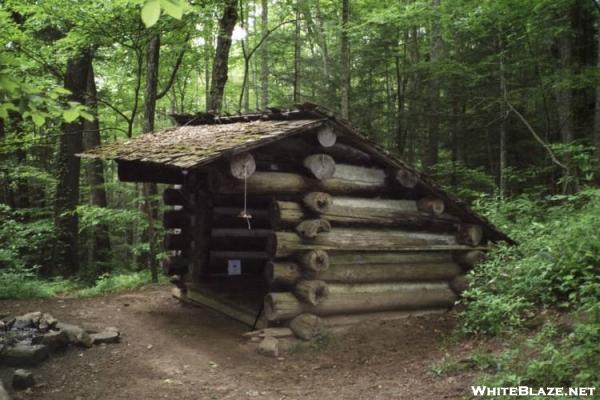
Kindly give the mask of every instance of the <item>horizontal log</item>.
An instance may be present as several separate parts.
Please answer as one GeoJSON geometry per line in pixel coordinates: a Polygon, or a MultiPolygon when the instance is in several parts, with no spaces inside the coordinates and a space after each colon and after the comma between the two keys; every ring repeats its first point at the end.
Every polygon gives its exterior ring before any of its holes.
{"type": "Polygon", "coordinates": [[[190,236],[185,234],[179,233],[181,234],[167,233],[164,238],[164,247],[166,250],[170,250],[174,251],[178,250],[182,251],[183,250],[187,250],[190,248],[191,242],[190,236]]]}
{"type": "Polygon", "coordinates": [[[454,278],[462,272],[460,266],[454,263],[440,264],[430,264],[422,263],[420,264],[344,264],[333,265],[326,271],[319,274],[317,278],[328,282],[363,283],[397,281],[434,281],[449,280],[454,278]]]}
{"type": "Polygon", "coordinates": [[[254,250],[258,251],[264,249],[269,236],[273,231],[269,229],[258,229],[236,228],[213,228],[211,231],[211,245],[214,250],[254,250]]]}
{"type": "Polygon", "coordinates": [[[453,256],[451,252],[435,251],[433,252],[329,252],[328,254],[331,265],[363,264],[426,264],[453,263],[453,256]]]}
{"type": "Polygon", "coordinates": [[[453,257],[456,262],[470,269],[476,266],[485,260],[486,255],[484,251],[473,250],[472,251],[458,252],[454,252],[453,257]]]}
{"type": "MultiPolygon", "coordinates": [[[[247,228],[248,220],[243,217],[244,209],[240,207],[214,207],[212,210],[212,222],[213,226],[223,228],[247,228]]],[[[262,229],[271,227],[270,215],[267,209],[253,208],[248,208],[244,213],[249,216],[249,221],[252,229],[262,229]]]]}
{"type": "Polygon", "coordinates": [[[320,304],[328,298],[329,294],[329,290],[328,286],[324,281],[320,280],[299,280],[296,284],[294,288],[294,293],[298,299],[304,302],[314,306],[320,304]]]}
{"type": "Polygon", "coordinates": [[[267,147],[258,149],[254,151],[258,164],[262,161],[272,162],[279,165],[290,161],[299,162],[305,157],[311,154],[320,153],[324,153],[332,156],[337,163],[345,163],[355,165],[370,165],[373,161],[371,156],[367,153],[348,144],[340,143],[338,140],[333,146],[325,147],[308,143],[305,138],[297,137],[290,137],[272,144],[267,147]]]}
{"type": "Polygon", "coordinates": [[[330,156],[326,154],[313,154],[308,156],[303,160],[303,164],[306,169],[316,178],[320,180],[328,179],[332,178],[335,172],[336,166],[334,159],[330,156]]]}
{"type": "Polygon", "coordinates": [[[209,257],[207,271],[208,273],[217,274],[226,274],[228,270],[228,264],[229,260],[241,260],[242,274],[259,274],[263,273],[265,263],[269,260],[269,256],[265,252],[239,251],[218,251],[214,250],[209,252],[209,257]]]}
{"type": "Polygon", "coordinates": [[[303,277],[301,269],[297,263],[293,262],[266,262],[264,269],[265,282],[271,287],[292,287],[303,277]]]}
{"type": "Polygon", "coordinates": [[[182,209],[180,210],[165,210],[163,214],[163,224],[164,228],[169,229],[184,229],[189,228],[192,224],[192,216],[187,210],[182,209]]]}
{"type": "Polygon", "coordinates": [[[437,198],[425,197],[417,200],[416,205],[419,210],[428,213],[433,214],[438,216],[443,214],[445,207],[443,200],[437,198]]]}
{"type": "Polygon", "coordinates": [[[433,227],[448,230],[455,230],[456,225],[460,222],[458,218],[445,214],[439,214],[435,215],[431,212],[424,212],[417,201],[409,200],[376,199],[366,198],[336,197],[320,192],[312,192],[303,198],[304,207],[286,202],[280,205],[276,200],[271,207],[271,218],[275,221],[283,221],[282,225],[294,223],[294,218],[307,218],[309,212],[318,213],[323,218],[340,225],[368,225],[433,227]],[[304,208],[309,211],[303,213],[304,208]]]}
{"type": "Polygon", "coordinates": [[[317,141],[322,147],[327,148],[333,146],[336,142],[337,136],[332,127],[328,125],[321,127],[317,133],[317,141]]]}
{"type": "Polygon", "coordinates": [[[298,253],[297,257],[299,264],[304,272],[306,276],[310,277],[315,276],[321,272],[327,270],[330,265],[329,257],[326,251],[320,250],[309,250],[309,251],[298,253]]]}
{"type": "Polygon", "coordinates": [[[296,226],[295,231],[304,238],[310,239],[314,239],[320,233],[331,232],[331,225],[328,220],[322,219],[309,219],[301,222],[296,226]]]}
{"type": "Polygon", "coordinates": [[[165,274],[169,276],[178,275],[182,275],[188,272],[188,267],[189,261],[185,258],[181,256],[174,256],[166,258],[162,262],[162,267],[165,274]]]}
{"type": "Polygon", "coordinates": [[[396,173],[396,180],[399,182],[401,186],[407,189],[411,189],[415,188],[419,181],[419,178],[416,173],[413,172],[406,169],[399,169],[396,173]]]}
{"type": "Polygon", "coordinates": [[[298,264],[293,262],[282,262],[277,261],[268,263],[265,267],[265,276],[267,283],[283,287],[290,287],[303,278],[317,279],[330,283],[365,283],[388,282],[418,282],[451,280],[463,272],[460,266],[454,263],[437,263],[429,264],[425,263],[409,264],[341,264],[331,265],[328,269],[316,274],[306,274],[298,264]]]}
{"type": "Polygon", "coordinates": [[[242,180],[251,176],[256,170],[256,163],[254,158],[249,152],[245,152],[233,156],[229,161],[229,167],[231,175],[235,178],[242,180]]]}
{"type": "Polygon", "coordinates": [[[278,227],[295,226],[303,220],[307,218],[307,215],[299,203],[290,201],[280,201],[274,200],[269,207],[269,220],[272,227],[278,227]]]}
{"type": "Polygon", "coordinates": [[[461,275],[456,277],[450,282],[450,286],[454,292],[458,295],[461,295],[464,291],[468,289],[469,285],[469,283],[467,279],[464,275],[461,275]]]}
{"type": "Polygon", "coordinates": [[[483,238],[483,229],[480,225],[468,224],[461,224],[458,229],[457,238],[458,242],[461,243],[473,246],[476,246],[480,244],[483,238]]]}
{"type": "Polygon", "coordinates": [[[340,314],[355,314],[396,310],[406,310],[451,307],[456,298],[454,292],[445,284],[440,284],[434,288],[430,285],[426,286],[414,284],[407,284],[403,290],[374,293],[347,294],[335,293],[330,293],[327,299],[320,304],[316,306],[301,302],[292,293],[268,293],[265,298],[264,310],[266,318],[270,321],[283,320],[289,320],[302,313],[309,313],[320,316],[326,316],[340,314]]]}
{"type": "Polygon", "coordinates": [[[181,188],[166,188],[163,193],[163,200],[166,205],[175,206],[179,206],[188,207],[189,203],[188,199],[181,188]]]}
{"type": "MultiPolygon", "coordinates": [[[[381,192],[387,189],[385,182],[385,172],[379,169],[359,167],[342,164],[338,164],[332,178],[321,181],[298,174],[283,172],[257,172],[247,179],[246,192],[252,194],[266,194],[299,193],[319,190],[337,194],[343,194],[373,192],[381,192]]],[[[212,192],[228,194],[244,192],[244,182],[221,174],[217,171],[211,171],[209,178],[209,187],[212,192]]]]}
{"type": "Polygon", "coordinates": [[[369,251],[395,251],[426,250],[430,249],[443,250],[463,249],[467,246],[462,246],[457,243],[453,235],[395,230],[351,229],[338,228],[326,233],[318,234],[315,239],[306,240],[296,233],[290,232],[273,232],[267,239],[267,252],[275,258],[288,256],[298,251],[311,250],[318,250],[369,251]]]}
{"type": "Polygon", "coordinates": [[[370,293],[383,293],[394,292],[392,293],[402,292],[406,290],[413,290],[417,288],[424,291],[434,291],[439,289],[448,287],[448,283],[438,281],[436,282],[382,282],[360,283],[329,283],[328,286],[331,294],[345,294],[349,295],[353,294],[358,295],[370,293]]]}
{"type": "Polygon", "coordinates": [[[118,177],[120,181],[127,182],[147,182],[154,183],[177,184],[182,184],[184,179],[183,171],[178,168],[168,167],[157,165],[126,161],[118,161],[118,177]]]}
{"type": "Polygon", "coordinates": [[[329,328],[341,327],[351,325],[361,324],[363,327],[365,324],[386,321],[391,321],[418,316],[422,316],[434,314],[442,314],[448,312],[448,307],[443,308],[435,308],[404,311],[395,311],[373,312],[361,314],[345,315],[340,315],[325,317],[321,318],[324,327],[329,328]]]}
{"type": "Polygon", "coordinates": [[[262,338],[267,337],[272,337],[276,338],[285,337],[289,337],[294,335],[293,331],[287,327],[274,327],[270,328],[266,328],[252,331],[244,333],[242,336],[251,338],[256,337],[262,338]]]}

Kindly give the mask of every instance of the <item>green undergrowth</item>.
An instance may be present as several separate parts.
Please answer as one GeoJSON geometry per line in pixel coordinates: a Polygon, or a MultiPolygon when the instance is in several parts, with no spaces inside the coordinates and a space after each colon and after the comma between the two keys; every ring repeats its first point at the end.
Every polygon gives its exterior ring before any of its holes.
{"type": "MultiPolygon", "coordinates": [[[[463,309],[460,313],[460,334],[480,336],[497,336],[506,339],[506,350],[494,358],[493,368],[481,372],[481,382],[493,386],[527,385],[534,387],[561,386],[600,386],[600,278],[600,189],[584,189],[576,195],[552,196],[540,201],[526,195],[503,201],[487,198],[480,199],[477,207],[519,244],[514,246],[497,246],[484,263],[469,274],[470,288],[461,301],[463,309]]],[[[433,369],[441,373],[468,366],[468,363],[447,360],[433,369]]]]}
{"type": "MultiPolygon", "coordinates": [[[[50,298],[60,296],[91,297],[139,288],[151,284],[151,277],[149,271],[116,273],[103,275],[91,284],[85,284],[81,281],[58,278],[52,279],[42,279],[32,270],[20,270],[18,271],[4,271],[0,273],[0,299],[23,299],[50,298]]],[[[161,276],[158,282],[163,283],[167,282],[167,277],[161,276]]]]}

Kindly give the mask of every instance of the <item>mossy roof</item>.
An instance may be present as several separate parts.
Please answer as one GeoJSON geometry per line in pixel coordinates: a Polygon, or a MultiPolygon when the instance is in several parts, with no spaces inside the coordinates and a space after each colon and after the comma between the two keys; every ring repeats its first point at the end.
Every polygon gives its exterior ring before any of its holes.
{"type": "Polygon", "coordinates": [[[100,146],[81,154],[82,157],[155,164],[186,169],[204,165],[229,152],[242,151],[258,147],[282,137],[319,126],[324,119],[316,117],[308,119],[304,118],[298,119],[260,119],[243,122],[227,122],[202,125],[189,125],[170,128],[154,133],[142,134],[130,140],[120,141],[100,146]]]}

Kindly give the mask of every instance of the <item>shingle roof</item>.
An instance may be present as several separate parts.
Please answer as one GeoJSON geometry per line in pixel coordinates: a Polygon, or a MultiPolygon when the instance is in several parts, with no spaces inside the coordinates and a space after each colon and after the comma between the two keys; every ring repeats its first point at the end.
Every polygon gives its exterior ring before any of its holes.
{"type": "Polygon", "coordinates": [[[269,120],[260,119],[247,122],[236,122],[205,125],[194,125],[182,126],[166,129],[156,133],[140,135],[130,140],[116,142],[98,147],[81,154],[82,157],[149,163],[181,168],[193,168],[209,163],[227,152],[245,150],[260,146],[283,137],[312,128],[320,124],[322,117],[311,119],[269,120]]]}

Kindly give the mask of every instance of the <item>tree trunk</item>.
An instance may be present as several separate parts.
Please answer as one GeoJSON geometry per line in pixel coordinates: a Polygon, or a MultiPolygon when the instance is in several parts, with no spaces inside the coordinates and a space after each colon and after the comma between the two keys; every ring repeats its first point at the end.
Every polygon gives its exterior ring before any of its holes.
{"type": "Polygon", "coordinates": [[[301,54],[301,29],[300,10],[300,6],[299,2],[302,0],[297,0],[295,4],[295,19],[294,50],[294,62],[293,85],[293,102],[297,104],[299,101],[300,96],[299,89],[300,72],[301,54]]]}
{"type": "Polygon", "coordinates": [[[442,57],[442,51],[443,45],[440,26],[441,22],[441,0],[433,0],[432,9],[434,14],[433,17],[431,32],[431,41],[430,60],[431,66],[430,95],[428,107],[430,111],[426,150],[423,165],[425,171],[429,171],[438,161],[440,117],[440,81],[437,76],[438,64],[442,57]]]}
{"type": "MultiPolygon", "coordinates": [[[[100,126],[97,109],[97,93],[94,70],[90,61],[87,85],[86,105],[95,118],[94,121],[84,121],[83,149],[86,150],[99,146],[101,143],[100,126]]],[[[109,227],[103,223],[93,227],[90,255],[91,260],[96,266],[93,270],[99,273],[109,272],[111,268],[108,264],[110,253],[109,227]]],[[[93,159],[87,161],[86,168],[87,181],[90,187],[90,204],[97,207],[103,208],[107,208],[107,198],[103,165],[101,160],[93,159]]]]}
{"type": "MultiPolygon", "coordinates": [[[[261,46],[260,53],[260,108],[264,110],[268,107],[269,99],[269,50],[268,39],[266,39],[261,46]]],[[[269,31],[268,22],[268,0],[261,0],[261,24],[262,36],[265,37],[269,31]]]]}
{"type": "Polygon", "coordinates": [[[229,53],[232,41],[232,33],[238,18],[237,9],[237,0],[226,0],[223,15],[219,22],[219,30],[216,49],[213,63],[209,102],[208,107],[208,111],[217,113],[221,112],[225,85],[228,79],[228,69],[229,53]]]}
{"type": "Polygon", "coordinates": [[[507,120],[506,101],[508,100],[507,95],[507,90],[505,74],[504,61],[503,46],[500,46],[500,90],[502,99],[500,103],[500,139],[499,175],[499,189],[501,198],[505,197],[507,193],[507,181],[506,177],[507,159],[507,135],[506,128],[507,120]]]}
{"type": "MultiPolygon", "coordinates": [[[[159,63],[160,51],[160,38],[159,34],[154,34],[150,40],[147,50],[147,67],[146,88],[144,104],[143,133],[150,133],[154,131],[154,125],[156,108],[158,84],[159,63]]],[[[158,247],[157,240],[155,233],[155,223],[158,218],[158,206],[155,199],[158,192],[156,183],[142,183],[142,195],[144,200],[142,208],[147,217],[148,225],[146,230],[143,234],[143,238],[149,242],[149,251],[144,260],[151,273],[153,283],[158,283],[158,262],[156,257],[158,252],[157,247],[158,247]]]]}
{"type": "MultiPolygon", "coordinates": [[[[65,122],[62,124],[58,147],[57,160],[57,184],[54,205],[54,227],[56,240],[53,249],[53,259],[56,264],[54,272],[67,276],[77,273],[79,269],[78,238],[79,240],[78,219],[75,211],[79,198],[80,160],[75,154],[82,152],[82,141],[83,123],[79,119],[69,123],[65,122]]],[[[64,88],[71,92],[69,100],[84,104],[91,61],[91,55],[87,52],[67,61],[64,88]]]]}
{"type": "Polygon", "coordinates": [[[348,32],[349,26],[349,0],[342,0],[342,16],[340,42],[341,47],[340,50],[340,102],[341,116],[347,120],[349,117],[349,103],[350,81],[350,65],[349,42],[348,32]]]}

